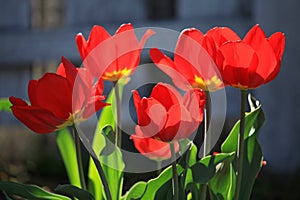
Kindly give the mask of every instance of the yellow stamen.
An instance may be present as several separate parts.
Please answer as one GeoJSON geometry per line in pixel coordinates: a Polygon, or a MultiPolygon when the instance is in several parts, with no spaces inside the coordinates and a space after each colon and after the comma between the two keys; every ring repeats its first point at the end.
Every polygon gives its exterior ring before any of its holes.
{"type": "Polygon", "coordinates": [[[194,83],[192,85],[193,88],[200,88],[207,91],[208,90],[215,90],[222,86],[223,83],[222,82],[217,76],[213,76],[211,79],[207,80],[205,80],[200,77],[196,75],[195,76],[194,83]]]}
{"type": "Polygon", "coordinates": [[[117,81],[123,77],[129,76],[132,72],[132,69],[129,69],[125,68],[121,70],[118,70],[120,71],[115,70],[112,72],[105,72],[103,76],[102,75],[103,80],[111,81],[113,82],[117,81]]]}
{"type": "Polygon", "coordinates": [[[57,130],[70,126],[74,125],[72,124],[80,123],[86,120],[83,118],[82,117],[82,112],[84,111],[80,110],[77,110],[79,111],[75,111],[74,115],[73,113],[72,115],[71,112],[68,118],[63,124],[56,126],[57,128],[57,130]]]}

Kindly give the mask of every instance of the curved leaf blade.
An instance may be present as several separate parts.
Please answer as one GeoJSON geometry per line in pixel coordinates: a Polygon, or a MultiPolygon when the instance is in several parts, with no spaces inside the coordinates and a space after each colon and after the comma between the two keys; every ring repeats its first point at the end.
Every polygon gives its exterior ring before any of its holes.
{"type": "Polygon", "coordinates": [[[32,200],[71,200],[70,198],[65,196],[49,192],[35,185],[28,185],[14,182],[4,181],[0,181],[0,190],[6,191],[5,192],[9,195],[15,195],[24,198],[32,200]]]}
{"type": "Polygon", "coordinates": [[[80,199],[89,200],[94,200],[94,198],[91,193],[90,193],[87,191],[81,189],[75,186],[71,185],[58,185],[55,189],[56,192],[70,196],[80,199]]]}
{"type": "Polygon", "coordinates": [[[81,187],[80,179],[79,175],[77,159],[75,146],[73,138],[70,132],[67,128],[60,130],[56,132],[56,142],[58,146],[61,155],[63,159],[70,183],[75,186],[80,187],[81,187]]]}

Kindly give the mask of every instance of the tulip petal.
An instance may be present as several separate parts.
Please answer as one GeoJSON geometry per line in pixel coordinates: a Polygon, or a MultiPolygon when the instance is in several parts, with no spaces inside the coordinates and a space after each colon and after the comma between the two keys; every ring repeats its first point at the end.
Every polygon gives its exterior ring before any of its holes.
{"type": "Polygon", "coordinates": [[[194,40],[198,43],[201,44],[204,38],[204,34],[199,30],[195,28],[187,28],[189,29],[184,29],[181,33],[179,37],[177,45],[181,45],[180,41],[185,38],[184,35],[185,35],[190,38],[194,40]]]}
{"type": "Polygon", "coordinates": [[[229,41],[236,41],[241,40],[239,36],[231,29],[227,27],[214,27],[214,28],[209,30],[206,34],[206,36],[208,36],[212,38],[215,44],[216,48],[218,48],[225,43],[229,41]]]}
{"type": "Polygon", "coordinates": [[[278,61],[281,60],[282,55],[283,55],[285,44],[285,38],[284,34],[280,32],[277,32],[273,34],[268,38],[268,40],[273,49],[275,54],[278,61]]]}
{"type": "Polygon", "coordinates": [[[260,48],[261,44],[265,39],[266,41],[266,36],[265,34],[258,24],[256,24],[250,29],[244,38],[243,41],[251,46],[256,50],[258,50],[260,48]]]}
{"type": "Polygon", "coordinates": [[[86,46],[87,48],[87,43],[83,35],[81,34],[83,33],[78,33],[76,36],[76,42],[78,50],[82,59],[84,59],[87,55],[86,46]]]}
{"type": "MultiPolygon", "coordinates": [[[[222,73],[223,79],[225,83],[235,87],[239,87],[244,89],[250,87],[251,89],[250,81],[250,78],[253,73],[254,75],[258,65],[258,57],[256,53],[251,46],[245,43],[241,42],[228,42],[220,47],[218,54],[222,55],[217,55],[220,60],[218,65],[222,66],[222,73]]],[[[259,80],[251,80],[254,83],[259,80]]]]}
{"type": "Polygon", "coordinates": [[[281,61],[284,50],[285,44],[285,37],[283,33],[279,32],[277,32],[270,36],[268,40],[270,45],[271,45],[275,54],[277,61],[276,67],[275,68],[269,75],[265,81],[266,83],[272,80],[276,77],[280,70],[281,61]]]}
{"type": "MultiPolygon", "coordinates": [[[[149,123],[145,126],[140,126],[141,131],[148,137],[152,137],[158,134],[163,128],[166,122],[167,117],[167,113],[165,108],[160,104],[154,100],[151,101],[151,99],[147,99],[147,102],[147,103],[152,102],[156,102],[155,104],[151,103],[149,103],[153,105],[147,105],[146,112],[148,115],[150,119],[150,123],[149,123]]],[[[146,99],[142,99],[145,100],[146,100],[146,99]]]]}
{"type": "Polygon", "coordinates": [[[269,79],[270,75],[275,71],[279,72],[279,66],[276,64],[278,63],[274,52],[272,47],[266,39],[262,41],[260,45],[260,48],[256,50],[259,60],[259,63],[257,69],[255,70],[257,74],[258,74],[266,80],[269,79]]]}
{"type": "Polygon", "coordinates": [[[10,97],[9,98],[10,103],[11,102],[13,106],[28,106],[27,102],[20,98],[17,98],[12,96],[10,97]]]}
{"type": "MultiPolygon", "coordinates": [[[[35,88],[35,92],[36,97],[31,97],[36,99],[37,103],[36,106],[37,105],[43,108],[48,108],[46,109],[51,110],[54,115],[61,119],[67,119],[72,111],[72,91],[69,86],[67,80],[59,75],[51,73],[46,73],[42,78],[37,81],[35,88]]],[[[33,95],[35,94],[31,94],[29,95],[33,95]]]]}
{"type": "Polygon", "coordinates": [[[110,38],[110,35],[103,27],[95,25],[92,29],[89,38],[87,42],[81,33],[77,34],[76,39],[77,47],[82,59],[84,60],[95,47],[102,42],[107,39],[110,38]]]}
{"type": "Polygon", "coordinates": [[[98,45],[102,42],[111,37],[111,36],[102,26],[94,25],[89,36],[89,38],[87,42],[87,46],[88,54],[91,51],[98,45]]]}
{"type": "Polygon", "coordinates": [[[164,106],[167,111],[175,104],[179,104],[182,102],[182,98],[179,92],[173,87],[168,84],[160,83],[158,83],[152,90],[152,92],[150,96],[151,97],[158,101],[164,106]]]}
{"type": "Polygon", "coordinates": [[[274,71],[277,71],[276,75],[277,74],[279,69],[275,69],[277,68],[277,60],[276,55],[273,49],[273,48],[267,39],[265,34],[258,24],[249,30],[243,41],[251,46],[256,52],[258,56],[259,60],[259,65],[258,63],[257,69],[251,69],[261,77],[263,77],[266,81],[269,80],[270,75],[274,73],[274,71]]]}
{"type": "Polygon", "coordinates": [[[63,124],[64,120],[57,118],[49,111],[45,109],[33,106],[12,106],[12,110],[15,117],[23,123],[29,128],[33,131],[39,133],[49,133],[55,131],[59,125],[63,124]]]}
{"type": "MultiPolygon", "coordinates": [[[[163,160],[171,158],[170,145],[170,144],[156,139],[150,138],[141,138],[135,135],[132,135],[131,138],[133,141],[136,149],[143,155],[151,159],[156,160],[163,160]]],[[[179,150],[179,145],[176,141],[175,144],[175,152],[178,152],[179,150]]],[[[138,129],[135,130],[138,131],[138,129]]]]}
{"type": "Polygon", "coordinates": [[[78,70],[70,61],[63,57],[62,56],[62,61],[57,70],[56,74],[60,75],[68,80],[69,83],[72,88],[73,86],[77,76],[78,70]]]}
{"type": "Polygon", "coordinates": [[[92,97],[86,105],[82,108],[83,112],[81,117],[84,119],[86,119],[90,117],[95,113],[105,106],[110,105],[102,101],[106,98],[103,96],[92,96],[92,97]]]}
{"type": "MultiPolygon", "coordinates": [[[[181,73],[185,77],[186,77],[193,87],[200,87],[207,90],[206,83],[214,83],[210,80],[214,77],[218,77],[216,71],[218,70],[215,61],[216,47],[211,37],[207,35],[203,36],[203,35],[199,30],[195,29],[187,29],[180,35],[178,41],[175,52],[174,61],[177,71],[181,73]]],[[[216,86],[212,86],[214,90],[216,86]]]]}
{"type": "Polygon", "coordinates": [[[145,126],[149,124],[150,123],[150,119],[145,110],[143,104],[142,106],[140,95],[139,97],[138,91],[134,90],[133,93],[133,99],[135,107],[138,120],[138,124],[142,126],[145,126]]]}
{"type": "Polygon", "coordinates": [[[125,23],[127,24],[123,24],[117,29],[115,34],[118,34],[129,30],[133,30],[133,27],[131,23],[125,23]]]}
{"type": "Polygon", "coordinates": [[[190,114],[193,119],[196,120],[202,121],[203,119],[203,112],[205,105],[206,99],[205,92],[202,90],[198,88],[195,89],[187,91],[184,97],[183,104],[190,114]]]}
{"type": "Polygon", "coordinates": [[[176,86],[183,90],[186,90],[191,87],[189,82],[193,82],[194,80],[194,76],[190,71],[188,66],[185,66],[177,67],[171,59],[165,55],[159,50],[155,48],[154,48],[150,50],[150,56],[152,60],[157,66],[157,67],[169,76],[172,80],[176,86]],[[185,70],[182,72],[188,72],[187,76],[186,74],[180,72],[180,68],[181,69],[185,70]],[[184,69],[187,68],[186,70],[184,69]]]}
{"type": "Polygon", "coordinates": [[[179,104],[176,104],[172,106],[168,112],[168,116],[166,124],[164,130],[159,133],[159,137],[162,141],[169,142],[173,140],[179,140],[184,138],[188,138],[198,126],[199,125],[199,121],[193,119],[190,113],[184,106],[179,104]]]}
{"type": "Polygon", "coordinates": [[[178,41],[176,45],[174,59],[175,69],[181,74],[191,83],[193,83],[195,78],[195,75],[199,77],[201,76],[199,72],[196,68],[197,67],[201,65],[202,67],[202,63],[199,63],[199,58],[198,58],[203,52],[207,51],[202,47],[202,43],[204,38],[203,33],[198,30],[194,28],[190,28],[192,29],[186,29],[182,32],[181,33],[178,39],[178,41]]]}

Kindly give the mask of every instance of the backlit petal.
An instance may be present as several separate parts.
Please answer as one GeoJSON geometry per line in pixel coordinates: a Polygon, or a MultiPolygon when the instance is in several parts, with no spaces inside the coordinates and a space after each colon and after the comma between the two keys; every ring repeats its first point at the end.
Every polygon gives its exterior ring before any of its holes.
{"type": "Polygon", "coordinates": [[[29,128],[33,131],[39,133],[48,133],[52,132],[56,130],[58,125],[62,124],[64,121],[56,117],[49,111],[45,109],[37,107],[31,106],[12,106],[12,110],[15,117],[23,123],[29,128]]]}
{"type": "Polygon", "coordinates": [[[156,65],[156,66],[169,76],[177,87],[184,90],[191,88],[189,81],[193,82],[194,78],[194,77],[188,66],[181,66],[177,67],[171,59],[165,55],[159,50],[155,48],[154,48],[150,50],[150,56],[152,60],[156,65]],[[180,74],[180,69],[182,69],[187,72],[187,74],[181,73],[180,74]]]}
{"type": "Polygon", "coordinates": [[[53,114],[59,118],[63,119],[67,119],[72,111],[72,92],[66,79],[62,77],[59,75],[51,73],[47,73],[40,79],[39,79],[36,85],[35,92],[36,90],[36,97],[37,105],[48,110],[51,110],[53,114]]]}
{"type": "Polygon", "coordinates": [[[158,101],[164,106],[167,111],[175,104],[178,104],[182,103],[182,98],[179,92],[173,87],[168,84],[160,83],[158,83],[153,89],[151,94],[150,97],[151,97],[158,101]]]}

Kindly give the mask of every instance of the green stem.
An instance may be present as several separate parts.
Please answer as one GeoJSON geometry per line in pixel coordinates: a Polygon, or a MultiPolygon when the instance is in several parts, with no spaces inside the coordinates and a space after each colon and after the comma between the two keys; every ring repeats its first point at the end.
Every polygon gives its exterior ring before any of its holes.
{"type": "MultiPolygon", "coordinates": [[[[107,180],[105,176],[105,174],[99,160],[97,159],[92,155],[91,156],[94,162],[98,172],[103,185],[104,190],[106,197],[107,200],[112,200],[111,194],[107,180]]],[[[79,145],[80,143],[80,141],[77,130],[75,126],[73,126],[74,134],[76,139],[76,134],[79,140],[79,145]]]]}
{"type": "Polygon", "coordinates": [[[211,118],[211,107],[210,94],[207,90],[206,93],[206,103],[205,108],[204,123],[205,121],[204,128],[204,146],[203,157],[205,157],[210,151],[211,145],[210,147],[211,139],[211,134],[209,132],[209,126],[211,118]]]}
{"type": "Polygon", "coordinates": [[[115,146],[121,148],[122,142],[122,138],[121,123],[120,100],[120,96],[119,91],[118,82],[114,82],[115,99],[116,107],[116,129],[115,146]]]}
{"type": "Polygon", "coordinates": [[[98,160],[92,156],[91,156],[94,162],[96,167],[101,179],[103,186],[106,197],[107,200],[112,200],[112,198],[111,194],[107,180],[105,176],[105,174],[101,165],[99,161],[100,160],[98,160]]]}
{"type": "Polygon", "coordinates": [[[243,170],[244,144],[244,138],[245,120],[246,103],[246,99],[247,91],[245,90],[241,90],[241,94],[240,121],[240,130],[238,147],[237,164],[237,180],[236,185],[235,200],[239,200],[240,193],[242,181],[243,170]]]}
{"type": "MultiPolygon", "coordinates": [[[[210,152],[211,148],[210,143],[211,145],[211,135],[209,131],[209,127],[211,118],[211,104],[210,95],[209,91],[205,91],[206,95],[205,116],[204,114],[204,137],[203,146],[204,144],[203,153],[203,157],[204,157],[210,152]]],[[[200,199],[206,200],[207,187],[207,184],[201,184],[200,187],[200,199]]]]}
{"type": "Polygon", "coordinates": [[[80,182],[81,186],[83,190],[87,190],[86,184],[85,181],[83,166],[82,161],[82,155],[80,139],[77,131],[75,127],[76,126],[73,126],[74,134],[75,145],[76,153],[77,162],[79,174],[80,182]]]}
{"type": "Polygon", "coordinates": [[[207,184],[201,184],[200,187],[200,198],[198,199],[202,200],[206,200],[207,186],[207,184]]]}
{"type": "Polygon", "coordinates": [[[178,177],[176,165],[176,156],[174,144],[173,142],[170,142],[170,146],[172,161],[173,159],[172,166],[172,178],[173,194],[173,200],[179,200],[179,196],[178,181],[178,177]]]}

